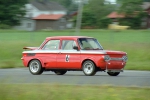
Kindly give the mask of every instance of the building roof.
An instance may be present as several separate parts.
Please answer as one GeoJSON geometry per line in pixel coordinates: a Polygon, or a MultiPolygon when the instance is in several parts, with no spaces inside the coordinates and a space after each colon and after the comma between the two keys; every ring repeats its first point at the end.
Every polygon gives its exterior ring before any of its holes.
{"type": "Polygon", "coordinates": [[[38,16],[33,18],[35,20],[57,20],[63,17],[65,15],[61,14],[42,14],[38,16]]]}
{"type": "Polygon", "coordinates": [[[113,12],[111,13],[106,17],[109,18],[124,18],[126,16],[123,14],[118,14],[117,12],[113,12]]]}
{"type": "Polygon", "coordinates": [[[41,0],[43,1],[39,0],[34,0],[30,1],[30,3],[31,4],[37,8],[38,9],[42,11],[45,11],[56,10],[54,11],[58,10],[58,11],[62,10],[66,10],[66,8],[65,8],[61,5],[59,3],[46,0],[41,0]]]}
{"type": "Polygon", "coordinates": [[[69,16],[76,16],[78,13],[78,11],[71,11],[69,14],[69,16]]]}

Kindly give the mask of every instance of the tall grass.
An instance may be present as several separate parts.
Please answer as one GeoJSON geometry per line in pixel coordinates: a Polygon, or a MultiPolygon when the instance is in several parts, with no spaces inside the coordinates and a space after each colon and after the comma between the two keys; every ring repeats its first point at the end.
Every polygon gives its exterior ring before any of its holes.
{"type": "Polygon", "coordinates": [[[150,30],[128,30],[117,32],[109,30],[82,30],[80,34],[76,34],[73,30],[61,31],[49,31],[43,32],[45,31],[31,32],[22,31],[10,30],[0,30],[0,68],[20,67],[24,67],[23,66],[21,59],[23,49],[22,48],[26,46],[39,46],[43,41],[46,37],[53,36],[57,36],[76,35],[80,35],[94,37],[98,39],[101,44],[104,48],[104,49],[113,50],[117,50],[124,51],[128,53],[128,57],[129,59],[127,65],[125,69],[144,70],[150,70],[150,66],[149,68],[150,62],[150,30]]]}

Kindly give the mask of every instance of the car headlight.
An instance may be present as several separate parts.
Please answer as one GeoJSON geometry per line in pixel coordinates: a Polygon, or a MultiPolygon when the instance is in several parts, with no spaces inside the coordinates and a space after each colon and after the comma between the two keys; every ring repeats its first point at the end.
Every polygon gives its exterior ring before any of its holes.
{"type": "Polygon", "coordinates": [[[105,61],[109,61],[110,59],[109,55],[105,55],[104,58],[105,61]]]}
{"type": "Polygon", "coordinates": [[[127,56],[123,56],[122,58],[125,63],[128,59],[127,56]]]}

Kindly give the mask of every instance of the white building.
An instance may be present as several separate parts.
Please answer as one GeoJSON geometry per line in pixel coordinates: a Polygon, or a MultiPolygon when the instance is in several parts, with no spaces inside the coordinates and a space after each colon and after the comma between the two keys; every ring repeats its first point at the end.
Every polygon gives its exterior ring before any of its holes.
{"type": "Polygon", "coordinates": [[[24,18],[21,19],[20,24],[19,26],[15,26],[14,28],[20,30],[26,30],[31,31],[35,30],[36,21],[34,20],[33,19],[33,18],[38,16],[42,14],[62,14],[66,15],[67,14],[67,10],[61,5],[56,2],[54,2],[46,0],[40,1],[42,0],[36,0],[32,1],[27,4],[25,4],[26,13],[24,17],[24,18]]]}

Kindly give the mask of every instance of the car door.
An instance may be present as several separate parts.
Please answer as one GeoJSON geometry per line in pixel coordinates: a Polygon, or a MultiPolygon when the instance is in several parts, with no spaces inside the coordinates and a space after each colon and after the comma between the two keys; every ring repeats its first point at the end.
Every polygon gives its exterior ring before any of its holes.
{"type": "Polygon", "coordinates": [[[55,68],[56,66],[56,58],[59,52],[59,50],[60,40],[56,39],[57,40],[50,40],[43,46],[42,51],[41,57],[45,67],[48,68],[55,68]]]}
{"type": "Polygon", "coordinates": [[[80,51],[78,51],[74,49],[73,50],[73,46],[77,46],[76,42],[73,40],[62,40],[61,50],[60,51],[57,57],[57,66],[58,68],[67,69],[80,69],[81,65],[80,56],[80,51]]]}

